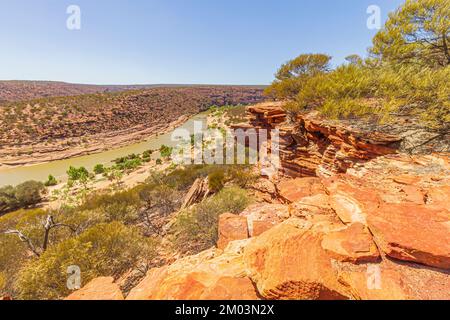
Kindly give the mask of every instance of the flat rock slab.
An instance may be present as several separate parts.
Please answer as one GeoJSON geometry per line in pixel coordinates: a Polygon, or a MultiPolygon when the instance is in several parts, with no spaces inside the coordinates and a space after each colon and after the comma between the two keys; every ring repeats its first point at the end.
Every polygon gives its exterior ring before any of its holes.
{"type": "Polygon", "coordinates": [[[379,248],[389,256],[397,259],[414,262],[443,269],[450,269],[450,214],[447,210],[433,206],[421,205],[411,203],[393,204],[383,203],[378,209],[368,212],[368,225],[372,233],[379,248]]]}
{"type": "Polygon", "coordinates": [[[345,262],[359,263],[368,262],[375,262],[380,259],[380,255],[369,231],[362,223],[354,223],[345,229],[327,234],[324,237],[321,244],[324,249],[334,258],[340,261],[345,262]]]}
{"type": "Polygon", "coordinates": [[[278,187],[280,196],[292,203],[300,200],[305,197],[312,196],[318,194],[325,193],[325,189],[322,184],[321,179],[314,177],[310,177],[306,178],[299,178],[290,180],[282,181],[278,187]]]}

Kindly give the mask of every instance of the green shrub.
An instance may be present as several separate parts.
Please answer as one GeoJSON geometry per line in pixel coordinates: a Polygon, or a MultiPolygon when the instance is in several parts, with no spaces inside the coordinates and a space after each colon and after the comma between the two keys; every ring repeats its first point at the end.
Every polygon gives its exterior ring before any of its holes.
{"type": "Polygon", "coordinates": [[[6,186],[1,188],[0,189],[0,213],[3,213],[17,209],[19,206],[18,200],[16,199],[15,192],[15,188],[11,186],[6,186]]]}
{"type": "Polygon", "coordinates": [[[71,294],[66,285],[68,277],[67,270],[69,266],[77,265],[81,270],[82,283],[86,284],[95,277],[104,276],[118,276],[136,265],[141,259],[150,260],[155,257],[155,243],[141,236],[136,229],[127,227],[119,222],[114,222],[109,224],[100,224],[89,229],[80,235],[62,242],[50,248],[39,258],[26,265],[19,274],[17,285],[21,299],[59,299],[71,294]]]}
{"type": "Polygon", "coordinates": [[[38,203],[42,200],[42,193],[44,190],[44,186],[41,182],[33,181],[28,181],[18,185],[15,189],[15,196],[18,202],[21,207],[26,207],[34,205],[38,203]]]}
{"type": "Polygon", "coordinates": [[[260,177],[259,173],[254,172],[252,166],[240,165],[235,165],[233,166],[229,166],[228,171],[229,180],[234,184],[240,187],[245,189],[251,185],[260,177]]]}
{"type": "Polygon", "coordinates": [[[27,181],[15,187],[7,186],[0,188],[0,214],[16,210],[20,208],[24,208],[32,206],[37,204],[42,201],[42,195],[45,190],[44,184],[34,181],[27,181]]]}
{"type": "Polygon", "coordinates": [[[159,233],[162,227],[161,223],[162,219],[179,210],[184,195],[177,190],[166,185],[162,184],[163,185],[146,185],[139,188],[139,195],[143,203],[143,207],[141,209],[142,218],[144,219],[147,230],[155,233],[159,233]]]}
{"type": "Polygon", "coordinates": [[[87,180],[89,177],[89,173],[87,169],[83,167],[77,168],[70,166],[69,170],[67,172],[69,179],[70,180],[74,181],[83,180],[87,180]]]}
{"type": "Polygon", "coordinates": [[[237,214],[243,211],[249,205],[250,200],[245,190],[235,187],[230,187],[224,189],[214,196],[206,200],[192,208],[179,214],[175,223],[173,231],[175,235],[175,243],[179,250],[183,252],[197,253],[207,249],[215,245],[217,241],[217,235],[218,219],[221,214],[228,212],[237,214]]]}
{"type": "Polygon", "coordinates": [[[143,152],[142,157],[145,158],[151,158],[152,154],[153,154],[153,150],[147,150],[143,152]]]}
{"type": "Polygon", "coordinates": [[[97,175],[105,173],[106,170],[103,164],[97,164],[94,168],[93,170],[96,175],[97,173],[97,175]]]}

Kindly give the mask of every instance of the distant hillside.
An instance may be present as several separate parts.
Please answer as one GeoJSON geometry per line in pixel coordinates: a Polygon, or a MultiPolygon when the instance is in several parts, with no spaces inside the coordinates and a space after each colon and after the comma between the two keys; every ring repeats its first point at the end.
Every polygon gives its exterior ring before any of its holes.
{"type": "Polygon", "coordinates": [[[0,149],[14,146],[19,148],[42,143],[48,143],[75,138],[79,139],[98,134],[119,135],[121,130],[140,130],[159,125],[165,125],[176,120],[182,116],[189,116],[205,110],[212,105],[243,104],[251,104],[262,100],[262,89],[253,87],[227,86],[206,86],[204,87],[165,88],[157,88],[120,92],[98,93],[76,96],[56,97],[44,98],[26,101],[4,103],[0,111],[0,149]]]}
{"type": "MultiPolygon", "coordinates": [[[[139,90],[158,87],[165,87],[169,88],[180,87],[198,87],[195,85],[169,84],[139,85],[98,85],[76,84],[62,82],[44,81],[0,81],[0,104],[6,102],[22,101],[49,97],[72,96],[97,93],[118,92],[130,90],[139,90]]],[[[253,86],[256,88],[264,88],[261,86],[253,86]]]]}

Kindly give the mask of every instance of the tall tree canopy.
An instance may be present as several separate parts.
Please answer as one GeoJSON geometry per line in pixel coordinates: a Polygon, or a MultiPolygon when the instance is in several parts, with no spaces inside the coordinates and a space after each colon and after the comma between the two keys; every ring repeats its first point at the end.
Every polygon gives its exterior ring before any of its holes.
{"type": "Polygon", "coordinates": [[[450,1],[446,0],[407,0],[405,4],[389,16],[384,28],[374,37],[372,52],[384,61],[396,63],[417,63],[433,67],[442,67],[450,64],[450,1]]]}

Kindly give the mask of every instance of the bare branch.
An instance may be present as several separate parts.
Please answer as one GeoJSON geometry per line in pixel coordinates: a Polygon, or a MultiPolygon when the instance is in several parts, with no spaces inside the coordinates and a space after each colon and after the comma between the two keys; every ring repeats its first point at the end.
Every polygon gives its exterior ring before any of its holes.
{"type": "Polygon", "coordinates": [[[17,230],[8,230],[3,233],[7,235],[12,234],[13,234],[17,235],[21,241],[26,243],[31,251],[38,257],[40,257],[40,253],[39,253],[34,245],[30,239],[21,232],[17,230]]]}

